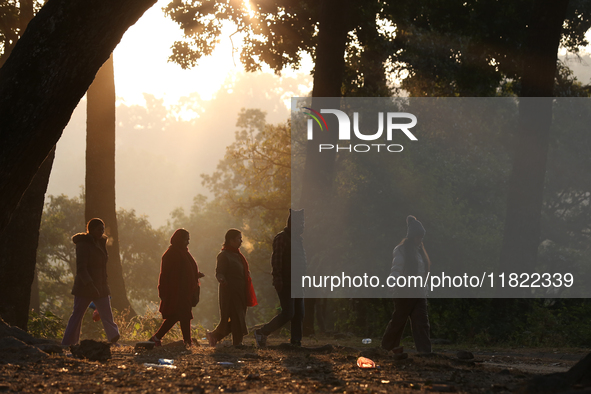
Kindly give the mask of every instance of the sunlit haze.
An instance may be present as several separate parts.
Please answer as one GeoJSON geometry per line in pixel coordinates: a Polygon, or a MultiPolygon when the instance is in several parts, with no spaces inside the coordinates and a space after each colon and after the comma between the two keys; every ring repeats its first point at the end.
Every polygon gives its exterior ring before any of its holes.
{"type": "MultiPolygon", "coordinates": [[[[138,22],[128,30],[114,52],[115,82],[117,99],[116,188],[118,208],[135,209],[138,214],[145,214],[155,227],[165,225],[171,211],[180,206],[188,211],[196,194],[210,194],[201,184],[201,173],[211,174],[224,154],[226,146],[233,142],[237,115],[241,108],[258,108],[267,112],[267,122],[272,123],[285,122],[289,116],[288,107],[291,96],[307,96],[312,89],[311,62],[307,62],[306,70],[284,72],[280,78],[268,70],[260,73],[245,73],[238,56],[232,57],[232,44],[229,37],[234,31],[229,25],[212,56],[201,59],[194,69],[183,71],[179,65],[168,62],[173,42],[181,38],[182,33],[175,23],[164,16],[162,9],[169,0],[161,0],[143,15],[138,22]]],[[[85,181],[85,152],[86,102],[84,98],[75,111],[58,144],[55,160],[47,195],[65,194],[71,197],[78,196],[85,181]]],[[[239,45],[234,35],[234,44],[239,45]]]]}
{"type": "Polygon", "coordinates": [[[164,99],[166,104],[173,104],[181,97],[196,92],[204,99],[209,100],[220,87],[229,73],[243,71],[239,62],[234,65],[232,54],[232,46],[228,37],[231,32],[231,26],[227,27],[230,32],[221,39],[216,51],[212,56],[202,58],[197,68],[183,71],[179,65],[166,61],[171,53],[170,48],[173,42],[182,38],[182,32],[176,23],[163,15],[162,8],[170,1],[161,0],[144,14],[140,20],[125,33],[121,42],[114,51],[117,95],[126,104],[143,104],[143,92],[148,92],[164,99]]]}

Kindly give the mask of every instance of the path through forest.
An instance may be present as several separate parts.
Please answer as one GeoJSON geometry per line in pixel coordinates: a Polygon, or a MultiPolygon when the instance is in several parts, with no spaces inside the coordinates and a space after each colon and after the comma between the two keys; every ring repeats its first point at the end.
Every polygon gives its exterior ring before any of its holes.
{"type": "Polygon", "coordinates": [[[285,338],[270,338],[270,348],[258,350],[250,337],[242,349],[231,348],[228,341],[218,344],[217,348],[209,348],[202,339],[201,346],[186,350],[181,342],[171,342],[167,345],[150,350],[138,349],[131,343],[111,348],[112,357],[103,362],[74,358],[68,350],[62,355],[44,355],[31,349],[10,352],[6,344],[0,344],[0,392],[74,392],[79,393],[114,392],[184,392],[203,393],[216,392],[299,393],[322,392],[354,393],[419,392],[497,393],[521,391],[530,380],[537,375],[566,371],[587,354],[586,349],[458,349],[452,345],[436,346],[434,355],[420,355],[409,349],[407,359],[397,359],[372,345],[363,346],[360,339],[305,341],[302,349],[281,343],[285,338]],[[374,369],[360,369],[355,362],[361,354],[373,359],[378,367],[374,369]],[[174,360],[172,367],[148,366],[163,358],[174,360]],[[458,350],[471,351],[474,359],[459,359],[458,350]]]}

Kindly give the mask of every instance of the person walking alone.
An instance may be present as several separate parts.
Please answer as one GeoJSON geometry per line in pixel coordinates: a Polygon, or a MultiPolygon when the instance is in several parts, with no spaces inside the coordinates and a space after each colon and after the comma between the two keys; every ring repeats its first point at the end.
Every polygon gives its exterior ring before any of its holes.
{"type": "Polygon", "coordinates": [[[275,236],[273,243],[273,251],[271,259],[273,281],[273,285],[278,295],[281,307],[281,312],[265,325],[254,332],[257,347],[265,347],[268,335],[279,329],[287,322],[291,321],[291,334],[290,343],[295,346],[301,346],[304,312],[304,298],[292,298],[292,288],[291,284],[292,274],[292,264],[295,271],[301,273],[305,270],[306,260],[302,237],[304,229],[304,210],[290,210],[286,227],[275,236]]]}
{"type": "MultiPolygon", "coordinates": [[[[426,288],[422,286],[418,288],[404,289],[397,289],[402,292],[397,294],[394,300],[394,311],[383,335],[381,345],[383,349],[397,353],[402,351],[400,344],[401,338],[408,319],[411,321],[412,333],[416,348],[419,353],[431,353],[430,328],[427,307],[426,288]]],[[[407,218],[407,235],[393,251],[393,259],[390,276],[396,278],[402,275],[406,277],[419,275],[425,279],[430,270],[431,262],[423,244],[423,239],[426,233],[422,224],[414,216],[410,215],[407,218]]]]}
{"type": "Polygon", "coordinates": [[[107,238],[104,234],[105,230],[105,224],[100,218],[93,218],[87,224],[85,233],[79,233],[73,236],[72,240],[76,246],[76,273],[72,293],[74,297],[74,305],[73,312],[68,322],[62,341],[62,345],[76,345],[79,341],[82,321],[85,313],[92,301],[100,315],[108,341],[115,344],[120,338],[119,329],[113,318],[110,301],[110,290],[107,278],[107,269],[108,255],[106,247],[107,238]]]}

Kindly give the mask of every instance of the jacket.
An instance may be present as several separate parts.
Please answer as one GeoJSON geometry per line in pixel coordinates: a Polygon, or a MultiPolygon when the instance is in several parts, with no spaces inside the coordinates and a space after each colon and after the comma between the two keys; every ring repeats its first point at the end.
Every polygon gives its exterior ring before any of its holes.
{"type": "Polygon", "coordinates": [[[72,240],[76,246],[76,274],[72,291],[71,293],[76,296],[94,299],[98,298],[102,298],[110,295],[110,290],[108,284],[107,265],[108,259],[108,255],[106,247],[106,236],[100,239],[96,242],[91,235],[87,233],[80,233],[73,236],[72,240]],[[97,297],[95,286],[99,293],[97,297]]]}

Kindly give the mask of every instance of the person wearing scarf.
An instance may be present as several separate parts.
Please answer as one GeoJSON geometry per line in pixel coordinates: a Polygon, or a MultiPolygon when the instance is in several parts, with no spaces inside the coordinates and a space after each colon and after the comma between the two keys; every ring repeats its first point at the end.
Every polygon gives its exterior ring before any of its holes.
{"type": "Polygon", "coordinates": [[[220,313],[220,321],[214,331],[205,333],[209,343],[213,347],[231,332],[234,346],[242,345],[243,336],[248,334],[246,322],[246,315],[247,307],[258,305],[250,274],[248,262],[239,249],[242,243],[242,233],[236,229],[231,229],[227,231],[221,252],[217,255],[216,276],[219,283],[218,294],[220,313]]]}
{"type": "Polygon", "coordinates": [[[159,310],[164,319],[159,330],[148,340],[153,342],[160,347],[163,336],[179,321],[185,345],[190,347],[192,343],[190,322],[193,318],[192,308],[198,304],[200,287],[199,279],[205,275],[199,272],[196,262],[188,250],[190,238],[189,232],[184,229],[177,229],[170,240],[170,245],[162,257],[161,268],[158,287],[159,295],[161,301],[159,310]]]}

